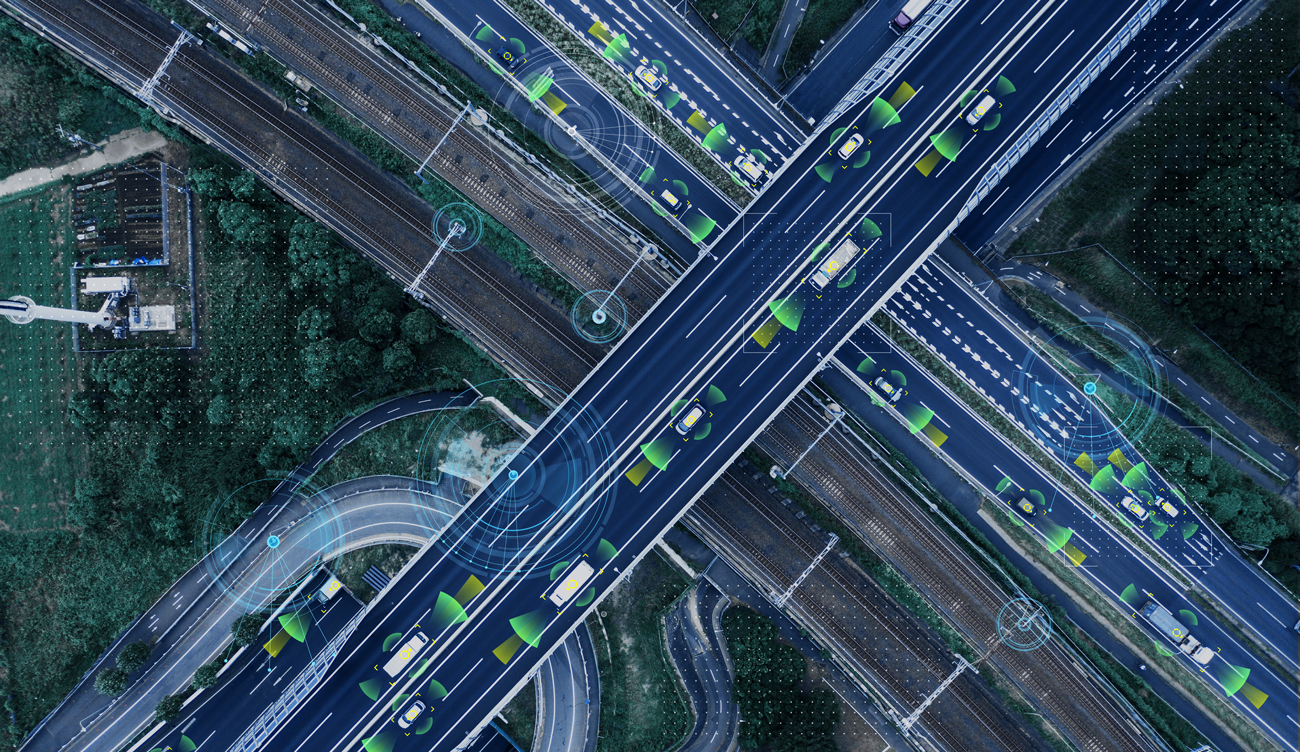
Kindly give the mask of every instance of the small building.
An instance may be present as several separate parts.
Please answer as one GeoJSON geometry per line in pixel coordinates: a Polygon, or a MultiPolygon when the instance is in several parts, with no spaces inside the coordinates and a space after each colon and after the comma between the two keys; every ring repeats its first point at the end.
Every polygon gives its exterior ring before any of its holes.
{"type": "Polygon", "coordinates": [[[129,294],[132,289],[132,279],[128,277],[87,277],[82,279],[82,294],[112,294],[122,296],[129,294]]]}
{"type": "Polygon", "coordinates": [[[176,331],[176,320],[175,307],[171,305],[161,306],[140,306],[130,308],[129,321],[129,328],[131,332],[164,331],[176,331]]]}

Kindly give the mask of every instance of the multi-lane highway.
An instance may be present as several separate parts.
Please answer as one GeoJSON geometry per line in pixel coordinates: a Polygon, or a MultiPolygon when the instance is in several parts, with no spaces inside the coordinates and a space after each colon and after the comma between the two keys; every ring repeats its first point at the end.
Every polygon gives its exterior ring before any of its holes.
{"type": "MultiPolygon", "coordinates": [[[[1128,488],[1108,486],[1097,489],[1115,509],[1117,522],[1108,521],[1071,497],[1060,481],[1028,460],[1012,443],[999,437],[873,328],[861,329],[836,356],[843,368],[880,396],[879,377],[906,391],[892,408],[989,491],[1002,498],[1012,519],[1029,523],[1052,550],[1059,550],[1121,607],[1135,612],[1152,596],[1175,612],[1188,611],[1198,639],[1217,650],[1216,658],[1204,671],[1207,681],[1231,697],[1230,701],[1274,736],[1286,749],[1295,749],[1296,725],[1293,712],[1297,699],[1294,681],[1273,671],[1185,594],[1185,588],[1114,526],[1126,522],[1150,546],[1159,548],[1177,565],[1184,576],[1201,584],[1294,667],[1294,634],[1282,620],[1292,618],[1295,608],[1227,545],[1193,508],[1166,492],[1180,514],[1171,520],[1165,510],[1143,503],[1149,518],[1140,522],[1118,503],[1127,495],[1140,500],[1164,487],[1156,471],[1127,475],[1128,488]],[[1017,511],[1013,504],[1025,496],[1037,507],[1033,516],[1017,511]]],[[[1097,452],[1094,445],[1107,444],[1099,465],[1117,466],[1126,460],[1110,455],[1118,448],[1134,468],[1142,461],[1114,431],[1113,426],[1084,393],[1053,374],[1021,340],[1011,335],[960,285],[928,263],[891,299],[887,309],[970,381],[972,386],[1001,405],[1007,415],[1041,438],[1043,447],[1059,455],[1067,446],[1050,424],[1061,410],[1071,419],[1057,422],[1071,436],[1070,459],[1097,452]]],[[[1096,487],[1102,468],[1094,474],[1071,462],[1080,481],[1096,487]]]]}
{"type": "Polygon", "coordinates": [[[448,534],[418,558],[341,651],[324,683],[278,728],[272,744],[291,749],[309,738],[330,739],[328,749],[344,749],[368,739],[371,750],[401,743],[392,720],[417,691],[434,697],[436,731],[419,746],[447,750],[460,743],[525,679],[534,663],[560,640],[620,572],[668,527],[867,314],[918,265],[992,162],[1060,92],[1138,6],[1133,3],[1103,16],[1065,0],[1044,0],[994,9],[987,27],[977,24],[990,11],[962,5],[876,99],[858,104],[787,162],[785,173],[718,242],[711,257],[696,264],[550,418],[521,452],[476,498],[448,534]],[[819,286],[809,278],[846,236],[866,250],[837,268],[831,285],[819,286]],[[988,88],[1002,104],[974,129],[962,118],[988,88]],[[399,644],[420,649],[391,675],[384,669],[399,644]],[[840,148],[861,135],[861,150],[842,158],[840,148]],[[680,416],[701,416],[679,430],[680,416]]]}

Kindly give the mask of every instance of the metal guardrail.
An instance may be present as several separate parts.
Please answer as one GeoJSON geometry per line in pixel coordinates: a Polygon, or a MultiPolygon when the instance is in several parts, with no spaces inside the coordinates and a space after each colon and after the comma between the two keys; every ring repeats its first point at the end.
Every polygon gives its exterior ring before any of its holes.
{"type": "Polygon", "coordinates": [[[1157,12],[1167,4],[1167,0],[1148,0],[1080,74],[1052,104],[998,161],[982,179],[971,196],[958,214],[953,226],[967,217],[1011,169],[1079,97],[1082,93],[1138,34],[1152,19],[1157,12]]]}
{"type": "Polygon", "coordinates": [[[260,714],[242,735],[228,748],[228,752],[255,752],[309,691],[317,685],[337,656],[341,646],[352,634],[369,609],[361,609],[325,647],[318,656],[309,663],[280,695],[274,703],[260,714]]]}
{"type": "Polygon", "coordinates": [[[829,124],[834,122],[843,114],[879,89],[890,78],[895,75],[912,56],[964,0],[939,0],[914,23],[911,29],[900,37],[863,76],[822,120],[812,137],[816,137],[829,124]]]}

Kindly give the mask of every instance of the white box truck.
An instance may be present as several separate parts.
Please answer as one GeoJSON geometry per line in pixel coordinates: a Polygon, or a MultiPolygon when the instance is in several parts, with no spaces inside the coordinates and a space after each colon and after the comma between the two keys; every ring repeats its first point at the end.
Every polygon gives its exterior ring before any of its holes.
{"type": "Polygon", "coordinates": [[[1195,637],[1191,636],[1185,625],[1173,617],[1170,611],[1154,601],[1149,601],[1139,612],[1160,631],[1176,643],[1180,651],[1191,658],[1196,663],[1203,666],[1208,665],[1215,655],[1213,650],[1202,645],[1195,637]]]}

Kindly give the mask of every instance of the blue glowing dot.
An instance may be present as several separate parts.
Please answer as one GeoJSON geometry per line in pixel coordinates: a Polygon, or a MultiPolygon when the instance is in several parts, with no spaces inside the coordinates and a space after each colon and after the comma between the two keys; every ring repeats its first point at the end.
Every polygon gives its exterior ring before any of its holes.
{"type": "Polygon", "coordinates": [[[1084,385],[1084,390],[1086,395],[1092,395],[1096,393],[1097,387],[1095,382],[1089,382],[1084,385]]]}
{"type": "Polygon", "coordinates": [[[508,471],[508,478],[513,481],[518,477],[519,473],[515,470],[512,469],[508,471]]]}
{"type": "Polygon", "coordinates": [[[268,547],[273,549],[278,547],[280,544],[280,539],[276,535],[272,535],[268,538],[267,543],[268,547]]]}

